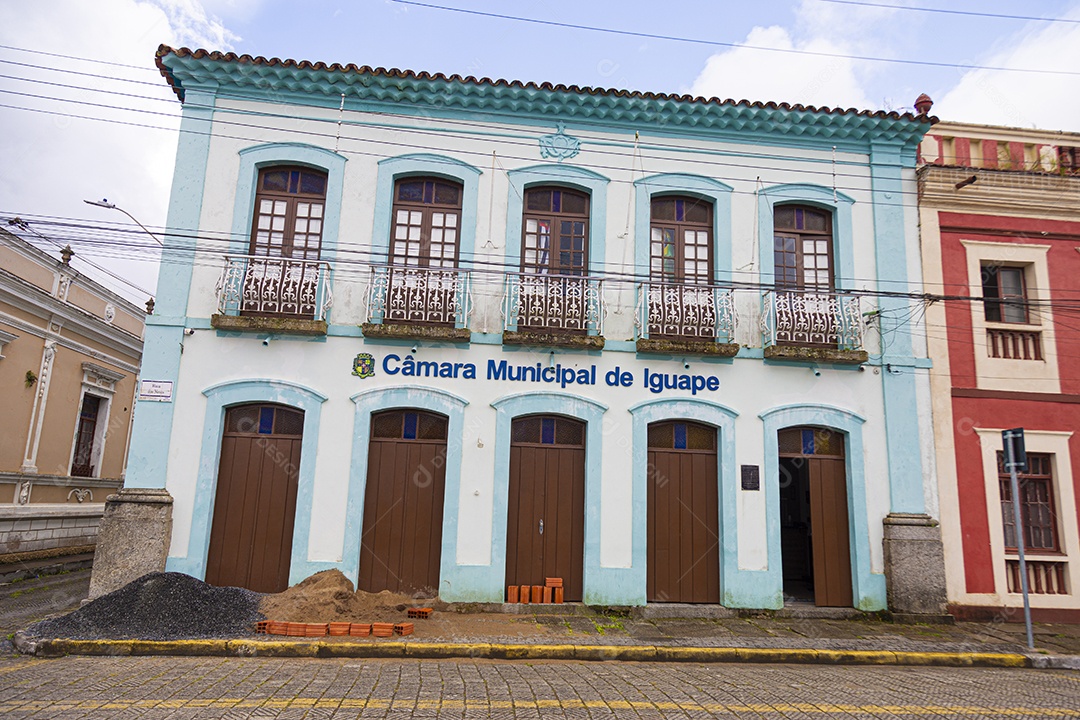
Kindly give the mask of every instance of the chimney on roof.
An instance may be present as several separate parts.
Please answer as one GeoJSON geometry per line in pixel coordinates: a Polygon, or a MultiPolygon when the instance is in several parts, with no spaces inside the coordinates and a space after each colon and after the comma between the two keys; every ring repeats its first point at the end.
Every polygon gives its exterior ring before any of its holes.
{"type": "Polygon", "coordinates": [[[914,106],[918,113],[922,115],[930,114],[929,113],[933,105],[932,99],[926,94],[922,92],[915,101],[914,106]]]}

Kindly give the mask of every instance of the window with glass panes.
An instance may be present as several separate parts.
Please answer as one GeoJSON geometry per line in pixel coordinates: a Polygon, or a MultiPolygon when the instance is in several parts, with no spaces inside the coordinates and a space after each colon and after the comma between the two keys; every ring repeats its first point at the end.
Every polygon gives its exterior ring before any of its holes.
{"type": "Polygon", "coordinates": [[[259,173],[250,250],[251,255],[316,260],[320,255],[327,178],[325,174],[309,168],[295,167],[272,167],[262,169],[259,173]]]}
{"type": "MultiPolygon", "coordinates": [[[[1028,467],[1027,472],[1018,474],[1018,482],[1021,501],[1021,518],[1024,534],[1025,550],[1035,552],[1041,551],[1054,552],[1059,550],[1054,511],[1051,454],[1027,453],[1028,467]]],[[[1001,499],[1001,507],[1006,550],[1016,551],[1017,543],[1014,508],[1012,504],[1011,477],[1004,464],[1004,454],[998,451],[997,458],[1001,499]]]]}
{"type": "Polygon", "coordinates": [[[832,238],[831,215],[828,211],[813,207],[794,205],[781,205],[774,208],[774,261],[775,283],[778,289],[803,290],[831,290],[834,286],[832,267],[832,238]]]}
{"type": "Polygon", "coordinates": [[[527,190],[524,198],[523,231],[521,268],[524,273],[570,275],[586,275],[588,266],[588,241],[589,197],[582,193],[560,188],[540,187],[527,190]]]}
{"type": "Polygon", "coordinates": [[[712,205],[706,201],[687,197],[657,197],[651,201],[650,274],[653,280],[668,282],[682,282],[690,284],[708,284],[712,277],[712,205]]]}
{"type": "Polygon", "coordinates": [[[462,193],[461,185],[441,179],[419,177],[399,179],[395,184],[393,212],[393,226],[391,232],[391,264],[437,268],[455,268],[458,262],[462,193]]]}
{"type": "Polygon", "coordinates": [[[991,322],[1028,323],[1024,272],[1023,268],[984,264],[981,269],[984,303],[985,319],[991,322]]]}

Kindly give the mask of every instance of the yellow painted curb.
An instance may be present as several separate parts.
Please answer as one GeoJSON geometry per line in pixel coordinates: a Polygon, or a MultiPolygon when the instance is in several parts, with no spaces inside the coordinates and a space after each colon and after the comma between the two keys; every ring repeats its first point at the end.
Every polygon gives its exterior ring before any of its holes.
{"type": "Polygon", "coordinates": [[[465,644],[461,643],[447,643],[409,642],[404,644],[406,656],[410,657],[430,659],[456,658],[460,657],[486,659],[491,657],[492,646],[488,643],[465,644]]]}
{"type": "Polygon", "coordinates": [[[317,657],[318,643],[278,640],[232,640],[227,642],[228,654],[243,657],[317,657]]]}
{"type": "Polygon", "coordinates": [[[574,647],[573,658],[580,660],[606,660],[639,661],[645,662],[654,661],[657,657],[657,648],[653,646],[588,646],[578,645],[574,647]]]}
{"type": "Polygon", "coordinates": [[[405,642],[361,642],[236,639],[232,640],[206,639],[165,641],[52,639],[38,641],[30,652],[40,657],[56,657],[65,655],[112,656],[211,656],[309,658],[417,658],[454,658],[528,660],[549,660],[726,663],[770,663],[848,665],[962,666],[1014,668],[1034,667],[1031,658],[1019,653],[874,651],[815,649],[788,649],[630,645],[607,645],[405,642]]]}

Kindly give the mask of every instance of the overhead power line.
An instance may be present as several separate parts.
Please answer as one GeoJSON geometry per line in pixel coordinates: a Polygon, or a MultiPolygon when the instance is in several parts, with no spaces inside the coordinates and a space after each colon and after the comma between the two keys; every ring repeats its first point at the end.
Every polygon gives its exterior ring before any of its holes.
{"type": "Polygon", "coordinates": [[[49,52],[45,51],[6,45],[0,45],[0,49],[34,54],[65,59],[89,62],[144,71],[158,72],[156,68],[148,67],[141,65],[135,65],[104,60],[49,52]]]}
{"type": "Polygon", "coordinates": [[[1060,18],[1052,18],[1033,16],[991,13],[950,9],[868,2],[861,0],[819,0],[819,2],[847,5],[922,12],[1001,19],[1059,23],[1080,24],[1080,19],[1060,18]]]}
{"type": "Polygon", "coordinates": [[[888,58],[816,51],[778,48],[712,40],[608,28],[473,10],[407,0],[392,0],[399,4],[504,20],[602,33],[735,49],[745,49],[792,55],[834,58],[886,63],[968,70],[987,70],[1033,74],[1080,76],[1080,71],[1020,68],[893,58],[888,58]]]}

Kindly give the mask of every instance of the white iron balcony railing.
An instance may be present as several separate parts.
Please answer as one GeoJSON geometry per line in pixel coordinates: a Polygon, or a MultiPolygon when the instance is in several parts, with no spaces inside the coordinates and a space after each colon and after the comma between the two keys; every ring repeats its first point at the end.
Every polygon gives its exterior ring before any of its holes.
{"type": "Polygon", "coordinates": [[[377,266],[371,268],[372,277],[369,284],[368,321],[372,323],[398,323],[447,326],[462,328],[466,326],[469,312],[469,293],[470,275],[468,271],[451,268],[433,268],[410,266],[377,266]]]}
{"type": "Polygon", "coordinates": [[[263,256],[239,255],[227,255],[217,287],[219,310],[224,315],[252,315],[292,317],[319,320],[325,320],[327,310],[333,303],[330,280],[331,272],[330,265],[325,261],[263,256]]]}
{"type": "Polygon", "coordinates": [[[761,327],[766,347],[776,345],[804,345],[833,347],[843,350],[863,350],[863,328],[860,298],[852,295],[829,292],[770,291],[764,294],[761,327]]]}
{"type": "Polygon", "coordinates": [[[534,330],[597,335],[603,335],[603,280],[583,276],[507,274],[506,279],[505,308],[506,331],[534,330]]]}
{"type": "Polygon", "coordinates": [[[734,342],[737,321],[732,290],[702,285],[651,282],[639,284],[637,290],[638,328],[640,337],[644,339],[657,339],[662,338],[704,340],[722,343],[734,342]]]}

